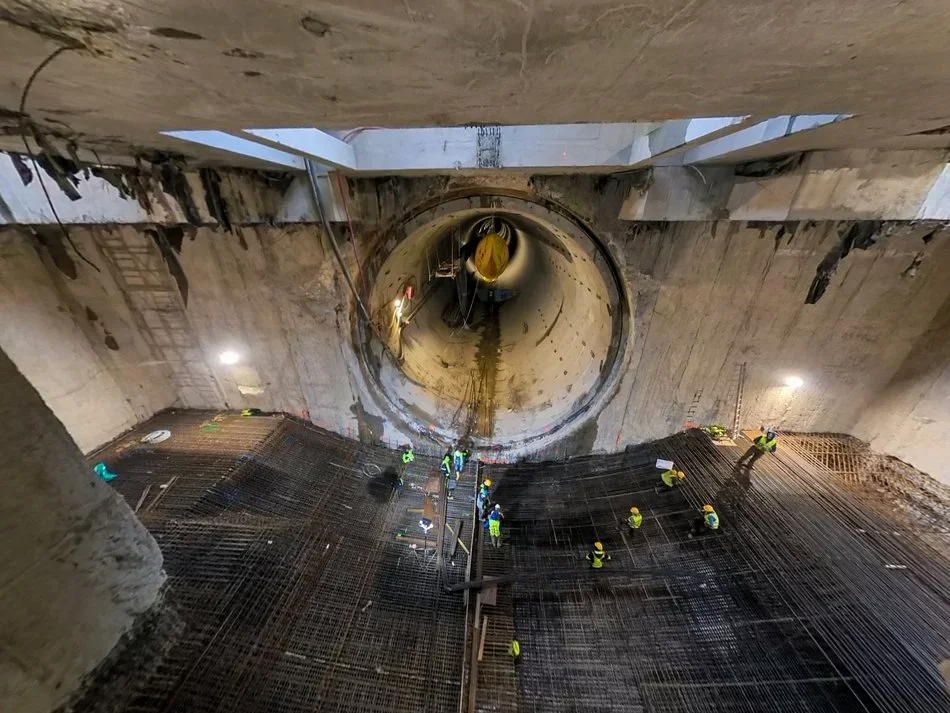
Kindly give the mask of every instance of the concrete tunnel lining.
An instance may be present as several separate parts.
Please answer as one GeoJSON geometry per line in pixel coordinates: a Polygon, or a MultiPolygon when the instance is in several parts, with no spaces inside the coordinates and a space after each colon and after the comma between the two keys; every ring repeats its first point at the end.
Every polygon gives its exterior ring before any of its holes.
{"type": "MultiPolygon", "coordinates": [[[[360,361],[388,416],[408,431],[449,439],[468,434],[480,448],[510,449],[551,436],[586,414],[597,413],[616,377],[630,329],[628,299],[622,279],[603,243],[578,218],[556,203],[516,192],[475,189],[417,207],[383,233],[367,267],[370,286],[368,304],[379,339],[362,329],[360,361]],[[468,305],[467,327],[444,317],[467,291],[449,278],[429,280],[439,252],[448,257],[450,241],[491,215],[514,229],[512,261],[491,288],[518,293],[498,306],[495,318],[484,298],[468,305]],[[417,293],[406,313],[412,317],[402,331],[394,327],[395,300],[401,298],[406,284],[413,284],[417,293]],[[475,389],[492,393],[491,416],[481,410],[473,431],[467,417],[468,404],[475,389]]],[[[487,295],[486,283],[478,283],[483,298],[487,295]]]]}

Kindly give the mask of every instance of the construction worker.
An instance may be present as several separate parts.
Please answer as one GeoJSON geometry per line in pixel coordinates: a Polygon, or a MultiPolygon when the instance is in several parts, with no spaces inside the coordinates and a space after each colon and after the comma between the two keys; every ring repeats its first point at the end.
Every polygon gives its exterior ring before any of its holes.
{"type": "Polygon", "coordinates": [[[604,550],[602,543],[598,541],[594,543],[594,548],[591,552],[587,554],[586,559],[590,564],[591,568],[596,569],[603,568],[605,561],[609,561],[611,558],[604,550]]]}
{"type": "Polygon", "coordinates": [[[452,470],[452,461],[451,456],[447,451],[442,460],[440,467],[441,472],[446,478],[450,477],[452,470]]]}
{"type": "Polygon", "coordinates": [[[756,438],[750,447],[737,462],[737,465],[745,465],[744,461],[749,458],[748,466],[750,469],[754,467],[755,462],[767,452],[775,454],[777,447],[777,435],[774,429],[770,427],[764,434],[756,438]]]}
{"type": "Polygon", "coordinates": [[[402,455],[402,463],[407,466],[415,460],[414,453],[411,444],[407,444],[404,448],[402,455]]]}
{"type": "Polygon", "coordinates": [[[661,473],[661,477],[662,485],[660,486],[660,490],[667,491],[673,490],[676,486],[680,485],[685,478],[685,472],[671,468],[661,473]]]}
{"type": "Polygon", "coordinates": [[[644,518],[637,507],[631,507],[630,510],[631,515],[627,518],[627,522],[630,528],[634,530],[639,529],[642,524],[644,518]]]}
{"type": "Polygon", "coordinates": [[[465,456],[463,451],[457,446],[453,453],[453,466],[456,478],[459,476],[464,468],[465,462],[465,456]]]}
{"type": "Polygon", "coordinates": [[[493,482],[489,479],[487,479],[480,485],[476,500],[478,515],[479,520],[484,520],[485,518],[490,498],[490,488],[493,482]]]}
{"type": "Polygon", "coordinates": [[[492,545],[497,548],[501,546],[501,521],[504,516],[501,510],[501,506],[496,503],[488,519],[489,532],[492,545]]]}
{"type": "Polygon", "coordinates": [[[691,539],[695,536],[710,534],[718,531],[720,523],[718,515],[712,505],[707,504],[702,507],[702,517],[693,522],[689,536],[691,539]]]}

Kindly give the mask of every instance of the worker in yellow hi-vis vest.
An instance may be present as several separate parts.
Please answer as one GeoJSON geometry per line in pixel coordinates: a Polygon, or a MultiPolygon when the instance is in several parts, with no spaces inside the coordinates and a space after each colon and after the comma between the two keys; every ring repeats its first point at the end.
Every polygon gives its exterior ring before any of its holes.
{"type": "Polygon", "coordinates": [[[627,519],[627,523],[631,529],[640,529],[644,518],[637,507],[630,507],[630,515],[627,519]]]}
{"type": "Polygon", "coordinates": [[[750,447],[737,462],[737,465],[745,465],[745,461],[749,458],[748,467],[751,469],[759,458],[760,458],[767,452],[775,454],[777,447],[777,436],[776,432],[773,428],[769,428],[764,435],[758,436],[750,447]]]}
{"type": "Polygon", "coordinates": [[[659,488],[660,491],[669,491],[680,485],[687,475],[682,471],[671,468],[661,473],[661,478],[662,484],[659,488]]]}
{"type": "Polygon", "coordinates": [[[702,517],[695,520],[692,524],[689,538],[716,533],[719,529],[720,525],[720,520],[718,514],[712,505],[707,504],[702,507],[702,517]]]}
{"type": "Polygon", "coordinates": [[[605,551],[602,543],[598,541],[594,543],[594,548],[591,552],[587,554],[586,559],[590,564],[591,568],[596,569],[603,568],[605,561],[609,561],[611,558],[605,551]]]}

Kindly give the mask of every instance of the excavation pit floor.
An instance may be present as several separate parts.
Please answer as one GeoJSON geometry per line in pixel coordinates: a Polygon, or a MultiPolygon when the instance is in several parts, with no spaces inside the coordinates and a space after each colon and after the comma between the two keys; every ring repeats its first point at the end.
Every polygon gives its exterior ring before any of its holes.
{"type": "Polygon", "coordinates": [[[289,418],[185,411],[162,413],[93,456],[119,474],[112,483],[141,517],[162,548],[169,580],[164,607],[180,621],[169,639],[142,633],[110,664],[120,669],[151,646],[162,651],[125,686],[94,685],[77,710],[172,711],[569,711],[678,712],[946,711],[950,703],[939,668],[950,655],[950,566],[945,525],[946,490],[920,475],[907,474],[849,438],[790,434],[750,473],[733,465],[743,449],[715,446],[697,430],[611,455],[582,457],[553,463],[469,464],[451,500],[446,499],[436,455],[417,453],[398,499],[392,489],[400,454],[381,446],[360,444],[289,418]],[[505,514],[503,547],[492,549],[484,529],[472,527],[477,470],[494,481],[505,514]],[[706,501],[715,504],[723,523],[719,534],[690,539],[689,527],[706,501]],[[493,605],[449,588],[483,576],[500,578],[493,605]],[[658,492],[657,458],[672,459],[688,476],[675,492],[658,492]],[[452,528],[420,530],[426,492],[452,528]],[[597,539],[613,557],[602,571],[590,572],[582,558],[597,539]],[[632,531],[624,521],[632,504],[644,513],[643,527],[632,531]],[[140,438],[158,428],[173,434],[161,444],[143,444],[140,438]],[[520,641],[522,655],[517,664],[508,653],[511,639],[520,641]]]}

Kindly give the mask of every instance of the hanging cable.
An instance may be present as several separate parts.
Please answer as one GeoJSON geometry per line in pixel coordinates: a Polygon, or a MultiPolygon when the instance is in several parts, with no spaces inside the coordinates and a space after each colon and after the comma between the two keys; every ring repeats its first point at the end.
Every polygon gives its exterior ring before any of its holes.
{"type": "Polygon", "coordinates": [[[24,147],[32,163],[40,185],[55,219],[65,239],[79,258],[101,274],[100,268],[87,258],[77,247],[62,222],[43,179],[42,170],[27,140],[27,126],[28,122],[25,109],[29,92],[34,82],[42,70],[63,52],[79,49],[79,46],[61,46],[49,54],[33,71],[27,81],[22,92],[19,106],[21,137],[24,147]]]}
{"type": "Polygon", "coordinates": [[[342,202],[350,233],[354,256],[357,265],[360,285],[365,294],[367,290],[367,287],[360,259],[357,245],[356,236],[348,209],[348,205],[346,197],[346,190],[342,176],[339,172],[335,172],[337,183],[340,193],[342,202]]]}
{"type": "Polygon", "coordinates": [[[375,331],[372,319],[354,283],[335,238],[334,234],[322,208],[313,162],[306,159],[306,170],[317,215],[324,227],[333,252],[348,285],[353,294],[358,307],[369,327],[375,331]]]}

